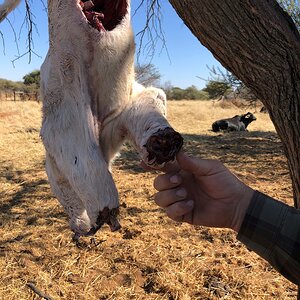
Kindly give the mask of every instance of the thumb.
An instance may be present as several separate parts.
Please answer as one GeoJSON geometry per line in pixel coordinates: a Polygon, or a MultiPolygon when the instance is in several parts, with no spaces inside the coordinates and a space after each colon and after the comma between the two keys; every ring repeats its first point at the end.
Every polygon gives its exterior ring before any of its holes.
{"type": "Polygon", "coordinates": [[[182,170],[188,171],[199,176],[203,176],[212,174],[219,166],[220,168],[220,164],[218,161],[210,160],[199,159],[197,158],[188,156],[187,154],[182,151],[180,151],[177,156],[177,161],[182,170]]]}

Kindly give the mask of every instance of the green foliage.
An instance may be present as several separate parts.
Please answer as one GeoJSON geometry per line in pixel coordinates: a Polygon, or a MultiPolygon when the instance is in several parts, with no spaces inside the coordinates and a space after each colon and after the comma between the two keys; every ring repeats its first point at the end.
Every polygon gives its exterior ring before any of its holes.
{"type": "Polygon", "coordinates": [[[182,89],[178,87],[170,87],[166,90],[167,89],[164,89],[166,93],[167,97],[167,99],[176,100],[203,100],[208,99],[208,94],[205,92],[201,90],[198,90],[195,86],[191,86],[185,89],[182,89]]]}
{"type": "Polygon", "coordinates": [[[254,101],[252,100],[257,100],[257,97],[253,94],[252,90],[245,86],[245,84],[237,78],[234,74],[227,70],[224,71],[219,68],[217,68],[213,67],[209,68],[211,77],[207,81],[206,87],[202,90],[208,93],[210,99],[218,98],[222,96],[226,98],[241,98],[247,100],[254,101]]]}
{"type": "Polygon", "coordinates": [[[34,93],[35,93],[39,92],[40,80],[40,73],[39,69],[34,71],[27,74],[23,77],[24,82],[17,82],[5,79],[0,79],[0,92],[12,93],[13,92],[34,93]]]}
{"type": "Polygon", "coordinates": [[[23,77],[24,83],[26,85],[35,85],[37,89],[40,85],[40,72],[39,70],[35,70],[27,74],[23,77]]]}
{"type": "Polygon", "coordinates": [[[209,99],[214,99],[223,96],[225,96],[232,91],[232,89],[230,85],[227,81],[223,80],[209,80],[206,86],[203,90],[203,91],[207,93],[209,97],[209,99]]]}
{"type": "Polygon", "coordinates": [[[0,77],[0,91],[5,92],[22,91],[24,91],[25,85],[21,82],[16,82],[5,79],[1,79],[0,77]]]}
{"type": "Polygon", "coordinates": [[[201,90],[199,90],[193,85],[185,89],[184,98],[184,99],[193,100],[201,100],[208,99],[208,95],[205,91],[201,90]]]}
{"type": "Polygon", "coordinates": [[[23,77],[24,82],[17,82],[5,79],[0,79],[0,92],[9,92],[7,93],[14,92],[35,93],[39,91],[39,79],[38,81],[39,75],[39,71],[34,71],[23,77]]]}
{"type": "Polygon", "coordinates": [[[291,16],[295,23],[299,31],[300,27],[300,1],[298,0],[278,0],[279,3],[287,13],[291,16]]]}

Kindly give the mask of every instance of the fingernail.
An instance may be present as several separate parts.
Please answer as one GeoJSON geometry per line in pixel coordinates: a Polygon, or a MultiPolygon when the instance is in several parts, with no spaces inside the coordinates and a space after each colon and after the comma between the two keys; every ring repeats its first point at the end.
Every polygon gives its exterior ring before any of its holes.
{"type": "Polygon", "coordinates": [[[170,177],[170,182],[174,184],[180,183],[179,182],[179,177],[176,175],[172,175],[174,176],[170,177]]]}
{"type": "Polygon", "coordinates": [[[185,189],[182,188],[178,190],[177,189],[176,194],[177,196],[182,198],[186,197],[187,194],[185,189]]]}

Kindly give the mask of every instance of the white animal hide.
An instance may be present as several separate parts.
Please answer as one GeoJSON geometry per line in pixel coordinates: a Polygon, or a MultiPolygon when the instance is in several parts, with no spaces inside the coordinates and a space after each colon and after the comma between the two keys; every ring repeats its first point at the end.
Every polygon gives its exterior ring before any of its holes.
{"type": "MultiPolygon", "coordinates": [[[[153,154],[149,153],[151,145],[148,140],[155,134],[171,127],[165,118],[166,110],[166,97],[162,90],[154,88],[145,88],[134,81],[134,57],[135,45],[130,22],[130,2],[125,0],[114,0],[116,12],[111,10],[111,2],[100,0],[93,1],[95,11],[91,10],[92,4],[86,5],[80,1],[72,0],[48,0],[50,45],[48,53],[41,69],[41,92],[43,100],[43,118],[41,135],[46,151],[46,169],[53,192],[64,207],[70,218],[70,225],[76,236],[92,234],[105,223],[109,224],[112,230],[118,229],[119,225],[116,218],[119,203],[118,194],[109,166],[110,162],[119,149],[125,139],[130,140],[146,163],[161,164],[164,158],[154,146],[153,154]],[[103,10],[103,16],[97,11],[100,6],[103,10]]],[[[169,143],[171,155],[166,157],[166,161],[174,158],[182,143],[177,132],[171,131],[179,140],[175,143],[169,143]]],[[[155,144],[160,142],[160,133],[153,138],[155,144]]]]}

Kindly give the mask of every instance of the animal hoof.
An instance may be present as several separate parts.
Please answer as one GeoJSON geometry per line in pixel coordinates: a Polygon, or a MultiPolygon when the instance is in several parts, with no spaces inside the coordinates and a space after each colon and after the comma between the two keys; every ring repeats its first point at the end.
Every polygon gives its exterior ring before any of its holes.
{"type": "Polygon", "coordinates": [[[94,226],[87,232],[83,233],[75,232],[73,237],[73,241],[75,242],[79,242],[80,237],[83,236],[93,236],[105,223],[108,224],[112,232],[119,230],[121,226],[117,218],[117,217],[119,213],[119,209],[118,207],[116,208],[110,209],[106,207],[101,211],[100,211],[96,222],[96,226],[94,226]]]}
{"type": "Polygon", "coordinates": [[[110,227],[111,231],[116,231],[120,229],[121,227],[121,226],[117,218],[117,217],[119,213],[119,208],[116,208],[110,209],[107,207],[106,207],[101,211],[100,212],[96,222],[97,225],[96,230],[95,232],[101,228],[104,223],[108,224],[110,227]]]}
{"type": "Polygon", "coordinates": [[[183,143],[183,139],[181,135],[169,127],[158,131],[149,138],[147,142],[144,146],[148,152],[147,165],[161,165],[167,162],[174,160],[176,155],[182,147],[183,143]]]}

